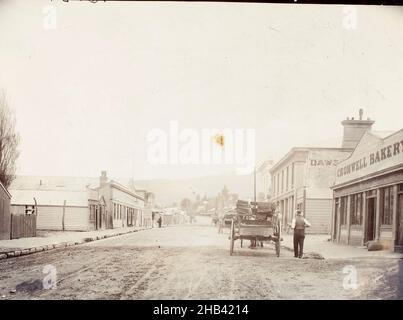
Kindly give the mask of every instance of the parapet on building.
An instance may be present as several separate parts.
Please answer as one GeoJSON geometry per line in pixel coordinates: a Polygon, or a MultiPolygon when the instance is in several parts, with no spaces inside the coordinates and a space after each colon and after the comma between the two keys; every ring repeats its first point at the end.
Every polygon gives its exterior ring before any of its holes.
{"type": "Polygon", "coordinates": [[[352,245],[363,245],[375,242],[382,246],[403,253],[403,129],[392,134],[384,135],[366,132],[359,142],[351,156],[338,164],[333,188],[334,194],[332,226],[332,239],[336,242],[352,245]]]}
{"type": "Polygon", "coordinates": [[[271,193],[271,201],[275,202],[278,206],[283,215],[283,226],[285,227],[290,224],[296,209],[301,209],[312,225],[307,231],[311,233],[331,233],[331,227],[332,208],[333,200],[333,195],[331,187],[333,183],[337,165],[342,161],[349,157],[357,144],[366,131],[370,129],[374,121],[369,119],[365,120],[362,119],[362,110],[360,110],[360,118],[357,120],[347,118],[342,123],[344,129],[342,144],[340,148],[307,147],[297,147],[293,148],[278,162],[270,169],[271,180],[272,184],[271,193]]]}

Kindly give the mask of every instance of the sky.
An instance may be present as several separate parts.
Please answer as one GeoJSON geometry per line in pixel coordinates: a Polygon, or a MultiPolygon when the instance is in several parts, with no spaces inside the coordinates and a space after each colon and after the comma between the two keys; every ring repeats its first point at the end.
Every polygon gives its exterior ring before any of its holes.
{"type": "Polygon", "coordinates": [[[56,176],[98,176],[103,169],[111,176],[145,179],[174,179],[234,172],[234,165],[151,164],[147,156],[150,145],[147,137],[151,130],[158,129],[168,132],[170,122],[178,123],[180,130],[188,128],[198,131],[208,128],[254,129],[256,134],[256,162],[260,163],[266,159],[279,160],[291,147],[316,145],[336,147],[341,144],[342,130],[341,121],[347,117],[358,116],[358,108],[364,108],[364,116],[375,120],[374,130],[397,130],[402,129],[403,57],[403,8],[393,7],[361,6],[228,3],[128,2],[47,1],[0,0],[0,89],[6,92],[9,104],[15,111],[21,140],[17,174],[56,176]]]}

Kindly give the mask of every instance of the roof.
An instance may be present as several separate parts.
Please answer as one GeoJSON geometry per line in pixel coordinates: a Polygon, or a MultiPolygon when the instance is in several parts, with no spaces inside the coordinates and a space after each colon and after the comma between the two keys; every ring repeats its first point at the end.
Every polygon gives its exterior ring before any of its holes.
{"type": "Polygon", "coordinates": [[[9,198],[11,198],[12,197],[10,193],[1,182],[0,180],[0,186],[9,198]]]}
{"type": "Polygon", "coordinates": [[[9,189],[19,189],[56,190],[86,190],[86,188],[95,188],[99,186],[99,178],[81,177],[65,177],[43,176],[17,176],[15,180],[11,184],[9,189]]]}
{"type": "Polygon", "coordinates": [[[98,193],[95,189],[97,183],[100,179],[92,178],[62,177],[36,176],[17,176],[10,186],[9,190],[12,196],[11,205],[35,205],[34,197],[36,200],[38,205],[63,205],[65,200],[67,206],[88,206],[88,199],[96,200],[100,199],[98,193]]]}
{"type": "Polygon", "coordinates": [[[141,196],[133,191],[127,187],[113,180],[111,181],[110,182],[111,186],[112,186],[134,197],[143,201],[145,200],[144,197],[141,196]]]}
{"type": "Polygon", "coordinates": [[[29,190],[26,189],[22,190],[10,190],[12,197],[11,205],[34,205],[35,203],[34,197],[36,199],[37,205],[52,205],[63,206],[65,200],[66,202],[66,206],[81,206],[85,207],[88,206],[88,199],[98,200],[98,194],[91,194],[90,190],[75,191],[61,190],[29,190]]]}
{"type": "Polygon", "coordinates": [[[273,165],[274,163],[274,161],[272,160],[266,160],[258,167],[257,171],[260,172],[264,170],[268,167],[273,165]]]}
{"type": "MultiPolygon", "coordinates": [[[[63,205],[64,200],[73,205],[82,206],[83,204],[88,205],[88,199],[98,199],[95,194],[90,196],[91,190],[97,194],[96,190],[99,186],[99,178],[85,177],[62,177],[40,176],[17,176],[10,186],[9,191],[13,197],[12,204],[34,204],[33,198],[36,197],[38,204],[49,205],[63,205]]],[[[110,185],[132,196],[144,201],[144,198],[127,187],[111,179],[110,185]]]]}
{"type": "Polygon", "coordinates": [[[398,132],[399,131],[372,131],[374,130],[368,132],[382,139],[384,139],[389,136],[398,132]]]}

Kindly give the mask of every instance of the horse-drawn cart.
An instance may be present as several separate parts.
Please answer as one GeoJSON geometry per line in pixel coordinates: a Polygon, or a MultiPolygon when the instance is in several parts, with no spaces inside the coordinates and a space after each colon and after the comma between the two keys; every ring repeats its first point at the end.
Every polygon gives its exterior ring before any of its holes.
{"type": "Polygon", "coordinates": [[[220,234],[224,232],[222,231],[226,228],[230,230],[233,218],[236,216],[236,212],[232,210],[231,211],[227,211],[219,220],[218,224],[218,233],[220,234]]]}
{"type": "Polygon", "coordinates": [[[262,204],[259,209],[259,203],[248,212],[244,209],[238,210],[238,213],[232,220],[230,232],[230,255],[232,255],[234,251],[234,244],[236,240],[241,240],[241,248],[243,240],[249,240],[256,245],[258,243],[263,243],[263,241],[270,241],[274,243],[277,257],[280,257],[281,240],[281,218],[279,217],[279,213],[274,212],[274,209],[267,203],[262,204]]]}

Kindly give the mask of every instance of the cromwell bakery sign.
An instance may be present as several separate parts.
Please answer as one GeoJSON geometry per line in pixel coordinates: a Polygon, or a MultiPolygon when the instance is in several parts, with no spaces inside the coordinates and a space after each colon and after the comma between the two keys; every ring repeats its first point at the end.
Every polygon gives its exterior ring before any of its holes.
{"type": "Polygon", "coordinates": [[[359,173],[370,170],[371,166],[376,170],[382,169],[398,163],[402,161],[403,151],[403,140],[395,141],[387,144],[385,140],[385,146],[375,150],[368,154],[363,156],[355,161],[347,163],[346,165],[341,165],[337,170],[336,174],[338,178],[351,175],[354,173],[359,173]]]}

